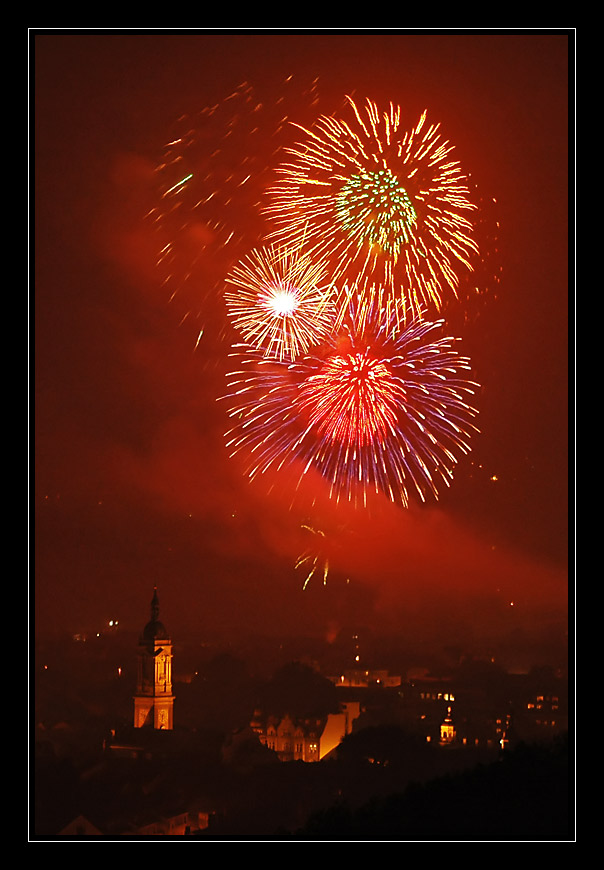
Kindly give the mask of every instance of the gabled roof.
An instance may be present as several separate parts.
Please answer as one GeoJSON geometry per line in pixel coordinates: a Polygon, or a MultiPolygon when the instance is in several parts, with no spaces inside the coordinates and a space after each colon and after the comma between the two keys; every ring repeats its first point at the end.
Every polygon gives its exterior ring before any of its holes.
{"type": "Polygon", "coordinates": [[[102,832],[88,819],[84,815],[79,815],[64,827],[59,833],[59,835],[73,836],[86,835],[102,835],[102,832]]]}

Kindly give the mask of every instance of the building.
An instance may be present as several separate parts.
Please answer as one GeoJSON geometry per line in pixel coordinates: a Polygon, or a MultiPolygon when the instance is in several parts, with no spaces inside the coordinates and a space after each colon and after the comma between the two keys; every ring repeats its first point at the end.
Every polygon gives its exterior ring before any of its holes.
{"type": "Polygon", "coordinates": [[[59,836],[72,836],[76,837],[85,836],[97,836],[102,834],[102,831],[96,826],[86,817],[82,815],[79,815],[74,819],[61,830],[59,832],[59,836]]]}
{"type": "Polygon", "coordinates": [[[357,668],[353,669],[345,669],[340,675],[328,677],[337,687],[360,687],[365,688],[374,687],[395,688],[401,685],[402,679],[401,675],[391,675],[387,669],[374,669],[357,668]]]}
{"type": "Polygon", "coordinates": [[[341,705],[340,713],[330,713],[327,717],[296,718],[288,714],[281,717],[269,716],[264,718],[259,710],[255,711],[251,726],[263,745],[275,752],[281,761],[293,761],[316,762],[321,760],[333,750],[352,729],[352,722],[360,715],[360,706],[356,701],[341,705]]]}
{"type": "Polygon", "coordinates": [[[173,712],[174,696],[172,692],[172,643],[167,630],[159,618],[159,601],[156,586],[151,603],[151,618],[144,628],[139,641],[137,683],[136,692],[134,696],[134,728],[150,727],[161,730],[173,730],[173,712]]]}
{"type": "Polygon", "coordinates": [[[298,719],[287,714],[282,717],[269,716],[263,722],[260,712],[256,711],[251,725],[253,730],[258,734],[261,743],[275,752],[281,761],[288,761],[299,760],[309,762],[320,761],[319,748],[320,738],[325,722],[321,719],[298,719]]]}
{"type": "Polygon", "coordinates": [[[446,714],[440,727],[440,745],[448,745],[453,743],[456,738],[456,731],[452,716],[452,710],[451,706],[448,706],[446,714]]]}

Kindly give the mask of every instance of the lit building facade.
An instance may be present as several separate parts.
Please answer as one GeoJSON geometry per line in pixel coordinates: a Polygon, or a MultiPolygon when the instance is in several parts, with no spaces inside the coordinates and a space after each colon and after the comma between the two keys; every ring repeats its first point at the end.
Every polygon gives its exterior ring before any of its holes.
{"type": "Polygon", "coordinates": [[[326,717],[297,719],[287,714],[282,717],[268,716],[265,720],[259,710],[255,712],[251,725],[263,745],[276,752],[281,761],[293,761],[317,762],[331,752],[352,729],[352,722],[360,715],[360,704],[354,702],[341,705],[340,713],[331,713],[326,717]]]}
{"type": "Polygon", "coordinates": [[[526,704],[526,717],[535,733],[550,731],[554,733],[568,729],[568,718],[566,700],[559,695],[551,693],[539,693],[529,697],[526,704]]]}
{"type": "Polygon", "coordinates": [[[448,745],[456,741],[456,731],[452,716],[452,708],[449,706],[445,717],[440,727],[440,741],[441,745],[448,745]]]}
{"type": "Polygon", "coordinates": [[[324,724],[321,719],[311,719],[297,720],[286,714],[283,718],[269,716],[265,723],[260,722],[259,716],[255,716],[252,726],[260,738],[261,743],[277,753],[281,761],[288,761],[299,760],[309,762],[320,761],[319,753],[320,739],[324,724]]]}
{"type": "Polygon", "coordinates": [[[134,728],[150,727],[160,730],[171,730],[173,726],[173,714],[174,696],[172,690],[172,643],[167,630],[159,618],[159,603],[156,586],[151,603],[151,618],[144,628],[139,641],[137,685],[134,701],[134,728]]]}

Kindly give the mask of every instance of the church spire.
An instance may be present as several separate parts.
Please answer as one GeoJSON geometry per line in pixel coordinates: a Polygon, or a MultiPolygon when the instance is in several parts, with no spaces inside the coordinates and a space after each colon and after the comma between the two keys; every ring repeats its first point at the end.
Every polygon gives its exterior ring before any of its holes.
{"type": "Polygon", "coordinates": [[[168,639],[169,635],[166,628],[159,618],[159,599],[156,586],[155,585],[150,607],[150,620],[146,625],[143,631],[141,642],[147,642],[152,641],[157,638],[168,639]]]}
{"type": "Polygon", "coordinates": [[[159,601],[157,591],[157,586],[154,586],[154,592],[153,597],[151,603],[151,619],[154,623],[159,621],[159,601]]]}

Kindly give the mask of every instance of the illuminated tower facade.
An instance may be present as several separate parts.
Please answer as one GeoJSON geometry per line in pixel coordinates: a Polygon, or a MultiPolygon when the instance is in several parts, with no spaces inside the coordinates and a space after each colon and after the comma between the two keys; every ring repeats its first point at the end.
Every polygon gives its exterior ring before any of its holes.
{"type": "Polygon", "coordinates": [[[134,699],[134,728],[148,727],[170,731],[173,727],[173,710],[174,696],[172,692],[172,642],[164,625],[159,619],[159,603],[156,586],[151,603],[151,618],[144,628],[139,641],[137,687],[134,699]]]}
{"type": "Polygon", "coordinates": [[[440,727],[440,741],[441,745],[451,744],[456,740],[456,732],[451,713],[451,709],[450,705],[447,709],[447,713],[440,727]]]}

